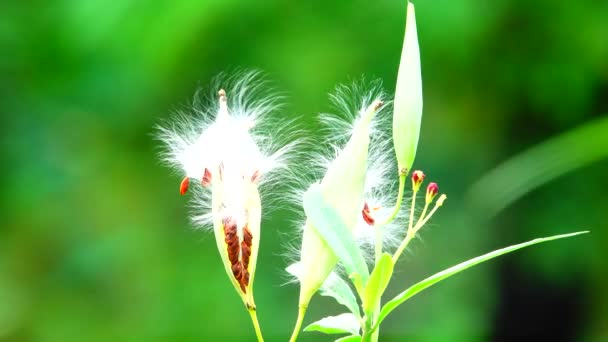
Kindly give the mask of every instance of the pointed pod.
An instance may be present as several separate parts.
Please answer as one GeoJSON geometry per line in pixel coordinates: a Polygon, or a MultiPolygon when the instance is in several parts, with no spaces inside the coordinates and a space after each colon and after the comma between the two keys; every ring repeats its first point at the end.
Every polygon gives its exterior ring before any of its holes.
{"type": "Polygon", "coordinates": [[[214,177],[211,183],[214,232],[219,253],[228,276],[235,289],[248,308],[255,308],[255,303],[253,295],[253,285],[258,254],[260,237],[261,205],[260,197],[257,185],[249,179],[238,178],[232,179],[214,177]],[[237,182],[230,184],[225,182],[237,182]],[[238,193],[233,192],[238,189],[238,193]]]}
{"type": "MultiPolygon", "coordinates": [[[[261,174],[257,171],[252,172],[244,166],[243,156],[233,153],[232,147],[224,147],[225,153],[220,155],[215,166],[211,168],[205,168],[201,182],[203,186],[211,188],[211,205],[214,231],[217,247],[227,274],[232,284],[248,309],[255,310],[255,303],[253,293],[253,285],[259,248],[261,216],[261,201],[257,183],[261,174]]],[[[238,144],[241,149],[258,150],[254,142],[247,136],[239,136],[244,131],[234,127],[224,126],[223,133],[233,139],[229,144],[238,144]]],[[[230,122],[231,118],[228,110],[225,90],[219,90],[219,109],[216,121],[230,122]]]]}
{"type": "Polygon", "coordinates": [[[420,131],[423,102],[422,95],[422,85],[419,48],[418,43],[414,5],[408,1],[407,16],[404,40],[397,80],[394,102],[393,129],[393,138],[396,155],[400,172],[406,173],[410,170],[415,158],[420,131]]]}
{"type": "MultiPolygon", "coordinates": [[[[363,201],[363,194],[370,138],[370,129],[371,121],[378,109],[382,106],[382,102],[376,100],[362,114],[361,118],[354,127],[352,135],[344,148],[332,162],[320,184],[321,191],[328,205],[332,207],[346,227],[352,232],[361,213],[361,205],[363,201]]],[[[315,228],[311,226],[312,222],[308,219],[304,227],[301,255],[302,272],[300,278],[300,306],[306,306],[314,295],[337,264],[338,258],[317,232],[315,228]]]]}

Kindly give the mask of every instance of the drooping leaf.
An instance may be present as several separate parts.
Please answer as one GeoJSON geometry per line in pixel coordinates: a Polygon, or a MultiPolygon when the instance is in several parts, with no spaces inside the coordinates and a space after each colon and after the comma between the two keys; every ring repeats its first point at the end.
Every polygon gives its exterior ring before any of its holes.
{"type": "Polygon", "coordinates": [[[574,236],[586,233],[589,231],[582,231],[573,233],[553,236],[544,238],[539,238],[523,243],[503,248],[474,258],[456,265],[427,278],[420,282],[412,286],[385,304],[381,311],[377,322],[375,326],[376,329],[383,319],[402,303],[427,288],[447,278],[471,267],[499,256],[525,247],[540,243],[574,236]]]}
{"type": "Polygon", "coordinates": [[[361,275],[364,285],[369,277],[369,271],[361,252],[351,232],[344,224],[335,210],[328,204],[323,195],[319,184],[313,184],[304,195],[303,203],[305,212],[312,225],[342,263],[348,273],[357,273],[361,275]]]}
{"type": "Polygon", "coordinates": [[[485,219],[489,219],[506,207],[527,193],[567,173],[603,159],[608,158],[608,116],[604,116],[549,139],[523,152],[512,157],[482,177],[472,186],[467,195],[467,201],[471,203],[477,211],[483,214],[485,219]]]}
{"type": "MultiPolygon", "coordinates": [[[[345,306],[354,314],[358,317],[360,317],[360,310],[356,298],[347,282],[336,274],[333,271],[328,277],[319,290],[320,295],[334,298],[339,303],[345,306]]],[[[301,265],[299,262],[293,264],[286,268],[286,271],[299,279],[301,272],[301,265]]]]}
{"type": "Polygon", "coordinates": [[[333,342],[360,342],[361,340],[361,336],[357,335],[350,335],[352,336],[343,337],[336,340],[333,342]]]}
{"type": "Polygon", "coordinates": [[[319,292],[320,295],[325,296],[333,297],[339,303],[345,306],[354,314],[358,317],[360,317],[360,312],[358,304],[355,296],[352,291],[350,286],[339,276],[332,272],[328,278],[322,286],[319,292]]]}
{"type": "Polygon", "coordinates": [[[359,319],[354,315],[350,313],[344,313],[337,316],[329,316],[322,319],[307,326],[303,331],[317,331],[322,332],[326,334],[339,334],[346,333],[354,335],[358,335],[360,327],[359,319]]]}
{"type": "Polygon", "coordinates": [[[368,282],[365,288],[363,302],[363,306],[364,312],[368,315],[372,313],[381,299],[381,297],[385,290],[392,276],[394,266],[391,255],[387,253],[383,253],[374,268],[371,274],[368,282]]]}

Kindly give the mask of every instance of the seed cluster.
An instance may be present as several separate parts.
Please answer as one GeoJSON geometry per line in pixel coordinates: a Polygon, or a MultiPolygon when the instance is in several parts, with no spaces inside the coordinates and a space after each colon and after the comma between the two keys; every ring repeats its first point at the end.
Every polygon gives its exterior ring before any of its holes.
{"type": "Polygon", "coordinates": [[[236,222],[228,217],[223,220],[225,238],[225,242],[227,246],[228,257],[230,262],[233,275],[238,282],[243,293],[246,293],[246,289],[249,284],[250,275],[248,269],[251,254],[252,242],[252,235],[247,226],[243,227],[243,240],[239,241],[236,222]]]}

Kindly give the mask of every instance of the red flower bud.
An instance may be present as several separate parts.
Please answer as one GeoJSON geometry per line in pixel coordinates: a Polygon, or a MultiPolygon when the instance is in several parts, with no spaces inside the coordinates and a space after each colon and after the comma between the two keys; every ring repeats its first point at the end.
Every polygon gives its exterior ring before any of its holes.
{"type": "Polygon", "coordinates": [[[425,175],[422,171],[418,170],[417,170],[412,173],[413,188],[416,192],[420,187],[423,181],[424,181],[425,175]]]}
{"type": "Polygon", "coordinates": [[[426,198],[427,202],[428,202],[432,201],[437,194],[438,192],[438,186],[436,183],[432,182],[427,187],[427,191],[426,198]]]}

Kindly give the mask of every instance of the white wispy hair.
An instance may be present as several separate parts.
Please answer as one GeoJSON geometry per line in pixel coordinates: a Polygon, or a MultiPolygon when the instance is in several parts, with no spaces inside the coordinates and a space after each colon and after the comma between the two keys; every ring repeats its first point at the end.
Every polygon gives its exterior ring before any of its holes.
{"type": "Polygon", "coordinates": [[[283,97],[269,89],[268,83],[258,71],[238,72],[230,78],[223,74],[215,78],[210,88],[210,93],[205,97],[199,90],[195,96],[190,109],[178,111],[170,118],[157,126],[157,138],[163,142],[165,147],[161,154],[162,160],[197,185],[188,187],[193,193],[195,213],[191,219],[202,227],[210,227],[212,216],[210,208],[210,192],[199,185],[207,169],[213,173],[222,166],[222,178],[254,178],[259,176],[259,186],[263,199],[267,197],[264,192],[281,179],[292,179],[291,175],[284,178],[281,174],[291,172],[288,166],[296,155],[293,151],[300,141],[297,137],[286,144],[287,135],[285,131],[288,127],[293,129],[289,137],[297,136],[299,132],[293,122],[276,115],[281,108],[280,103],[283,97]],[[217,96],[220,89],[225,89],[225,97],[217,96]]]}
{"type": "MultiPolygon", "coordinates": [[[[349,139],[357,122],[368,107],[376,100],[380,100],[384,103],[376,112],[370,128],[370,143],[364,189],[364,200],[361,204],[362,211],[365,203],[371,208],[379,208],[371,213],[377,221],[382,221],[391,214],[397,197],[398,171],[392,141],[392,129],[391,122],[392,104],[383,89],[380,81],[367,82],[363,81],[354,82],[350,85],[339,85],[330,96],[331,103],[337,110],[336,114],[323,113],[319,116],[322,138],[316,140],[327,142],[317,147],[307,159],[313,170],[310,183],[304,184],[300,191],[294,193],[294,198],[300,201],[309,184],[320,181],[333,161],[340,153],[349,139]]],[[[402,209],[393,221],[381,227],[383,234],[383,251],[393,251],[400,244],[407,229],[407,211],[402,209]]],[[[368,224],[360,213],[353,233],[369,263],[374,260],[375,233],[378,228],[368,224]]],[[[292,262],[300,259],[299,246],[289,245],[287,257],[292,262]]],[[[296,225],[302,228],[304,224],[301,219],[296,225]]],[[[339,267],[336,272],[340,273],[339,267]]]]}
{"type": "MultiPolygon", "coordinates": [[[[370,145],[369,163],[364,186],[364,202],[370,210],[370,214],[377,223],[383,221],[391,215],[397,198],[397,191],[398,175],[392,147],[386,145],[379,149],[379,144],[370,145]]],[[[363,254],[371,263],[374,259],[376,230],[381,228],[382,232],[383,251],[394,252],[404,238],[407,228],[408,210],[402,208],[391,222],[380,227],[371,225],[360,215],[353,231],[355,237],[364,252],[363,254]]]]}
{"type": "MultiPolygon", "coordinates": [[[[377,208],[372,214],[376,220],[380,221],[390,215],[396,200],[397,192],[398,174],[392,140],[392,128],[391,123],[392,103],[384,91],[380,79],[368,83],[363,80],[351,84],[350,86],[340,85],[330,97],[333,104],[338,110],[338,114],[322,114],[319,119],[324,125],[324,129],[331,143],[325,155],[317,155],[317,165],[325,172],[333,160],[339,153],[352,133],[353,128],[371,103],[380,99],[384,104],[378,110],[372,121],[370,132],[370,143],[367,168],[364,187],[364,201],[361,205],[362,210],[365,203],[371,208],[377,208]]],[[[383,250],[392,250],[399,245],[406,230],[404,221],[407,217],[405,211],[400,211],[396,219],[381,228],[383,232],[383,250]]],[[[368,225],[361,214],[353,231],[355,238],[362,248],[368,261],[373,260],[376,227],[368,225]]]]}

